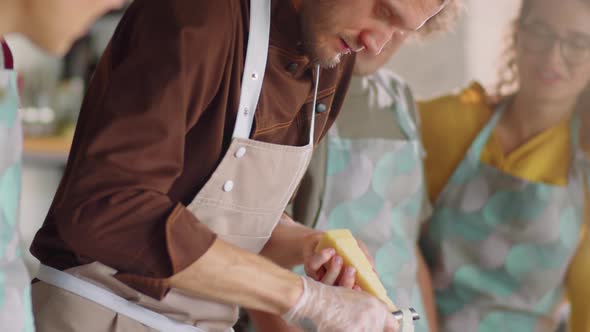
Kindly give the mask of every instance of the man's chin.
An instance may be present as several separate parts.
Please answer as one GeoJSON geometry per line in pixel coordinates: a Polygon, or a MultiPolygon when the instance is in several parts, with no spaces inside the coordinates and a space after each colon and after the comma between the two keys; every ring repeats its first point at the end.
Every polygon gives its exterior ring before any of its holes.
{"type": "Polygon", "coordinates": [[[340,53],[336,55],[331,57],[327,57],[319,58],[321,57],[316,58],[316,59],[315,63],[320,65],[320,67],[330,69],[335,67],[341,63],[343,57],[349,55],[340,53]]]}
{"type": "Polygon", "coordinates": [[[323,68],[333,68],[340,64],[343,57],[349,55],[351,52],[344,53],[340,52],[335,52],[334,50],[327,47],[318,46],[317,47],[318,43],[308,43],[305,48],[306,48],[308,56],[312,59],[314,64],[319,65],[323,68]]]}

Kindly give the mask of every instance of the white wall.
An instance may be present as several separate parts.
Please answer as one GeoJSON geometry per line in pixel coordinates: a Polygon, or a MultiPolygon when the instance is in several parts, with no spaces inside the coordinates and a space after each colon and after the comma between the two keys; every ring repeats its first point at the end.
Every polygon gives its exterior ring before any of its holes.
{"type": "Polygon", "coordinates": [[[505,49],[511,30],[510,24],[516,16],[521,2],[517,0],[496,0],[492,1],[478,0],[470,0],[468,8],[468,15],[469,27],[466,33],[467,68],[469,73],[485,85],[495,84],[498,70],[501,66],[501,54],[505,49]]]}
{"type": "Polygon", "coordinates": [[[463,17],[456,25],[453,31],[424,42],[418,41],[410,41],[393,57],[388,66],[405,79],[413,89],[417,98],[427,98],[447,92],[457,87],[464,85],[469,75],[466,66],[467,55],[465,41],[467,20],[463,17]]]}
{"type": "Polygon", "coordinates": [[[409,82],[418,98],[427,98],[453,91],[465,86],[470,82],[476,80],[487,86],[495,83],[497,71],[500,67],[499,56],[504,47],[509,23],[516,14],[520,0],[465,0],[463,14],[451,32],[435,39],[421,44],[408,44],[392,59],[389,66],[409,82]]]}

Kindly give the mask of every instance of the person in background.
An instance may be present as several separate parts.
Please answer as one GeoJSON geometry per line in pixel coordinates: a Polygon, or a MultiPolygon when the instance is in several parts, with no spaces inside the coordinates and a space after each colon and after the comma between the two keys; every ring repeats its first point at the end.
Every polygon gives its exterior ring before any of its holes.
{"type": "Polygon", "coordinates": [[[507,66],[497,93],[488,93],[477,83],[459,93],[438,98],[419,104],[424,145],[427,155],[425,166],[427,183],[434,210],[423,242],[424,252],[431,270],[441,330],[445,332],[484,331],[554,332],[559,319],[559,312],[568,287],[573,307],[571,321],[573,332],[588,331],[588,292],[587,279],[581,280],[579,274],[588,275],[588,238],[579,236],[587,220],[584,216],[584,199],[589,171],[587,158],[581,147],[580,132],[581,117],[589,111],[590,102],[590,0],[524,0],[516,22],[507,66]]]}
{"type": "Polygon", "coordinates": [[[18,112],[19,98],[14,60],[8,45],[2,37],[10,33],[19,33],[23,34],[45,51],[55,55],[63,55],[77,37],[82,35],[93,21],[104,12],[122,5],[123,0],[2,0],[0,4],[0,331],[9,332],[34,331],[30,294],[30,279],[23,260],[18,228],[18,215],[21,181],[22,130],[18,112]]]}
{"type": "MultiPolygon", "coordinates": [[[[420,141],[419,124],[415,102],[409,87],[402,79],[384,66],[409,38],[423,39],[447,30],[457,15],[460,2],[450,1],[441,12],[415,33],[396,34],[378,57],[365,52],[357,53],[351,84],[340,115],[326,137],[315,150],[313,158],[289,211],[294,220],[321,231],[344,228],[351,230],[354,236],[365,244],[374,260],[375,268],[394,303],[401,308],[414,307],[423,317],[415,323],[416,332],[436,331],[436,319],[431,281],[418,246],[418,237],[422,223],[430,216],[431,208],[426,192],[422,166],[423,153],[420,141]]],[[[343,266],[343,257],[324,255],[315,262],[317,267],[327,267],[307,271],[312,277],[327,284],[353,288],[355,284],[354,268],[343,266]]],[[[301,331],[288,325],[279,317],[257,312],[249,312],[254,326],[258,332],[301,331]]]]}
{"type": "Polygon", "coordinates": [[[322,284],[280,267],[291,262],[302,265],[315,257],[303,255],[318,244],[321,233],[296,224],[283,213],[308,164],[313,149],[338,114],[349,83],[354,58],[350,54],[363,49],[377,55],[396,32],[417,29],[446,6],[446,0],[331,0],[327,1],[305,0],[135,0],[127,9],[97,67],[83,103],[68,164],[46,220],[33,241],[31,251],[42,263],[31,293],[39,331],[230,331],[236,320],[239,306],[280,314],[294,324],[312,325],[321,331],[397,331],[397,323],[381,302],[363,293],[322,284]],[[60,306],[48,306],[47,302],[60,302],[60,306]]]}
{"type": "Polygon", "coordinates": [[[3,0],[0,4],[0,37],[10,33],[19,33],[24,35],[39,47],[47,52],[56,55],[63,55],[71,46],[74,41],[85,34],[96,19],[107,11],[121,7],[126,0],[3,0]]]}

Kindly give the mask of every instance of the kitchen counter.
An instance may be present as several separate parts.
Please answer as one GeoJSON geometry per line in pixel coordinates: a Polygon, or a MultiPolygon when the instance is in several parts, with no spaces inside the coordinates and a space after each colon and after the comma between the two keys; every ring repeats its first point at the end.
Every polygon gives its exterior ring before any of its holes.
{"type": "Polygon", "coordinates": [[[37,164],[45,164],[62,167],[66,164],[68,156],[71,146],[73,137],[69,136],[58,136],[54,137],[25,137],[23,146],[24,150],[23,157],[24,161],[37,164]]]}

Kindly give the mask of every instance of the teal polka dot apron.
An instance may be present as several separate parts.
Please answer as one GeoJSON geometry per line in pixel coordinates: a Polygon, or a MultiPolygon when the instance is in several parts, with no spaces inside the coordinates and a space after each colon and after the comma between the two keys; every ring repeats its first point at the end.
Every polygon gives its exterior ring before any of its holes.
{"type": "Polygon", "coordinates": [[[417,282],[417,265],[415,253],[419,231],[422,219],[421,213],[425,195],[422,158],[423,154],[416,124],[409,113],[415,111],[415,103],[406,85],[396,80],[385,80],[382,76],[374,75],[372,84],[380,84],[383,90],[388,91],[395,102],[391,107],[392,124],[398,123],[406,137],[400,140],[386,139],[349,139],[338,136],[337,124],[330,130],[327,136],[328,152],[325,188],[316,228],[321,230],[345,228],[350,229],[356,238],[364,241],[375,260],[376,269],[391,299],[401,308],[413,307],[420,313],[421,319],[415,322],[415,331],[428,331],[426,319],[417,282]]]}
{"type": "Polygon", "coordinates": [[[512,332],[555,331],[556,309],[563,300],[564,292],[563,282],[569,263],[575,252],[583,219],[584,181],[585,156],[578,146],[578,118],[573,116],[571,129],[573,157],[568,186],[560,186],[532,182],[512,176],[480,162],[481,154],[506,107],[502,105],[473,142],[465,158],[456,169],[436,203],[429,227],[426,243],[427,258],[431,267],[442,331],[471,332],[512,332]]]}

